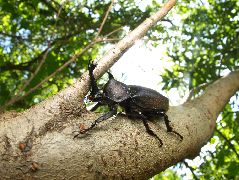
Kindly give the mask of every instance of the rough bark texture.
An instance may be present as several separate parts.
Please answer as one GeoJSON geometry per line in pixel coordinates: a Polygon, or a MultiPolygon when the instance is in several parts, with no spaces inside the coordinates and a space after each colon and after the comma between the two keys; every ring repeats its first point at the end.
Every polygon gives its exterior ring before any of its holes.
{"type": "Polygon", "coordinates": [[[155,120],[149,124],[163,141],[163,147],[159,147],[158,141],[147,134],[141,120],[129,120],[123,115],[119,115],[115,118],[104,122],[84,137],[73,139],[74,134],[73,131],[78,129],[79,123],[89,124],[100,115],[83,110],[77,114],[60,114],[49,121],[42,119],[52,112],[47,112],[43,109],[36,114],[35,107],[21,114],[8,113],[1,117],[0,124],[1,131],[0,151],[1,156],[0,169],[1,178],[6,179],[32,177],[42,179],[145,179],[161,171],[185,158],[193,157],[197,155],[201,148],[210,138],[213,132],[218,114],[231,97],[239,88],[239,71],[236,71],[210,85],[201,96],[196,99],[175,107],[171,107],[167,113],[174,129],[180,133],[185,139],[181,142],[175,134],[166,133],[166,128],[162,120],[155,120]],[[41,122],[34,121],[35,118],[41,119],[41,122]],[[33,109],[35,114],[30,114],[33,109]]]}

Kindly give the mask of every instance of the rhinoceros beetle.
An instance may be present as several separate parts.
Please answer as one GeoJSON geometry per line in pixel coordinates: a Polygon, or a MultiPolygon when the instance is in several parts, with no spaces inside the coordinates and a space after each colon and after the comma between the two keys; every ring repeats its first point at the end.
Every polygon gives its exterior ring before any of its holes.
{"type": "Polygon", "coordinates": [[[127,85],[114,79],[113,75],[108,71],[109,81],[104,85],[102,93],[98,88],[96,80],[93,74],[93,70],[97,66],[89,61],[88,67],[91,84],[91,89],[90,94],[88,97],[90,100],[98,103],[90,110],[94,111],[100,106],[104,105],[108,105],[110,111],[101,116],[93,122],[89,128],[81,128],[78,134],[73,137],[78,137],[78,136],[87,132],[93,128],[99,123],[117,114],[117,106],[121,106],[124,110],[125,114],[131,119],[140,119],[142,120],[148,134],[154,137],[159,140],[160,146],[163,145],[162,141],[149,126],[148,121],[159,116],[163,117],[166,125],[167,131],[176,134],[182,140],[183,138],[178,132],[174,131],[170,124],[168,117],[165,113],[169,108],[169,99],[162,95],[156,91],[149,88],[133,85],[127,85]]]}

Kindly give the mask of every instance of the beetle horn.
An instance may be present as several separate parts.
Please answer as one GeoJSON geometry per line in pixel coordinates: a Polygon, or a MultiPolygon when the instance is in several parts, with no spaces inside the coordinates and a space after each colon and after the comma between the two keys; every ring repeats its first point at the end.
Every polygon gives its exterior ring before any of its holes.
{"type": "Polygon", "coordinates": [[[114,79],[114,76],[109,72],[107,72],[108,74],[109,79],[114,79]]]}

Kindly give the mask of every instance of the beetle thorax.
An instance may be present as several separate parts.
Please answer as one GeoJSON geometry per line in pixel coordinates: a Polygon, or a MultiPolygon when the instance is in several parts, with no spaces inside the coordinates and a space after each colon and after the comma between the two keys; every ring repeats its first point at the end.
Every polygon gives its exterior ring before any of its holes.
{"type": "Polygon", "coordinates": [[[121,102],[125,100],[130,97],[130,95],[127,85],[116,80],[112,78],[112,79],[109,80],[104,87],[104,89],[103,91],[105,96],[110,99],[118,103],[119,102],[121,102]]]}

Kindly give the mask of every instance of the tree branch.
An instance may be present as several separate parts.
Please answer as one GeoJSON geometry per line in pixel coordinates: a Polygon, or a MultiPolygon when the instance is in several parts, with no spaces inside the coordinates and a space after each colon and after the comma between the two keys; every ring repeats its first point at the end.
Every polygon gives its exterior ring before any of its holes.
{"type": "Polygon", "coordinates": [[[239,70],[232,72],[228,78],[221,78],[220,80],[213,82],[214,86],[211,86],[209,85],[201,96],[197,98],[195,98],[195,103],[198,103],[203,109],[207,109],[209,114],[213,115],[213,119],[217,119],[216,118],[224,107],[230,97],[238,91],[239,87],[239,81],[235,82],[235,80],[234,78],[238,76],[238,72],[239,70]],[[222,96],[220,95],[225,94],[222,96]],[[223,82],[226,81],[228,82],[223,82]]]}
{"type": "Polygon", "coordinates": [[[52,47],[57,44],[63,44],[63,42],[72,36],[78,33],[79,33],[78,31],[77,33],[71,34],[68,35],[60,38],[54,39],[52,42],[48,43],[48,48],[47,48],[44,50],[38,55],[32,59],[27,62],[22,63],[18,64],[6,63],[0,66],[0,72],[12,70],[26,70],[30,71],[31,69],[32,64],[33,64],[42,59],[42,58],[50,46],[51,47],[52,47]]]}
{"type": "Polygon", "coordinates": [[[190,170],[193,176],[193,179],[198,180],[199,180],[197,176],[194,172],[194,168],[193,168],[184,160],[183,162],[186,167],[190,170]]]}
{"type": "Polygon", "coordinates": [[[34,72],[31,76],[19,90],[17,94],[13,96],[10,100],[6,102],[4,106],[0,108],[0,112],[4,110],[5,110],[5,108],[13,104],[19,100],[20,100],[22,96],[21,95],[24,91],[25,88],[29,85],[32,80],[37,74],[41,68],[50,50],[51,46],[49,43],[49,46],[43,51],[44,53],[41,60],[40,61],[39,65],[38,66],[34,72]]]}
{"type": "Polygon", "coordinates": [[[227,139],[227,138],[220,130],[216,129],[216,131],[226,142],[231,149],[236,155],[239,161],[239,154],[238,154],[236,149],[229,139],[227,139]]]}
{"type": "Polygon", "coordinates": [[[115,0],[112,0],[109,6],[107,11],[106,12],[102,22],[100,26],[96,36],[95,37],[96,40],[99,36],[101,32],[106,21],[110,11],[111,11],[114,1],[115,0]]]}

